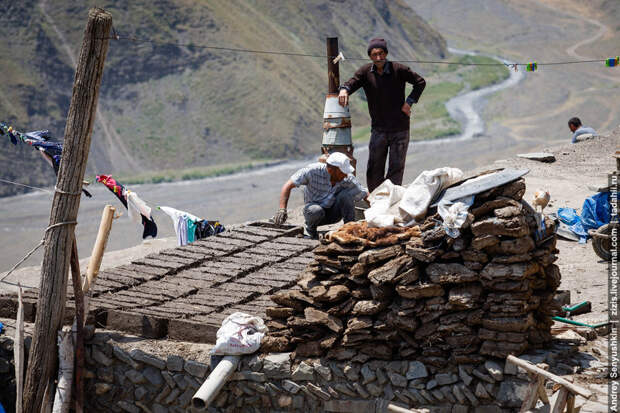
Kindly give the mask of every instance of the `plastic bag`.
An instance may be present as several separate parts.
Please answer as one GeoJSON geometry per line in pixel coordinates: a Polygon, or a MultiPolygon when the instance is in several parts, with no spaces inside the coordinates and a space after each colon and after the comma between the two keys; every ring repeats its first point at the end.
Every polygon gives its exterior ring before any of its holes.
{"type": "Polygon", "coordinates": [[[601,192],[593,195],[585,200],[582,207],[581,220],[583,227],[586,231],[589,229],[597,229],[600,227],[609,223],[611,218],[611,214],[609,200],[610,196],[610,192],[601,192]]]}
{"type": "Polygon", "coordinates": [[[263,337],[268,330],[261,318],[240,312],[236,312],[227,317],[222,323],[216,334],[216,344],[211,350],[211,354],[222,355],[231,355],[250,354],[256,352],[260,347],[261,341],[263,337]]]}
{"type": "Polygon", "coordinates": [[[447,203],[441,202],[438,206],[438,212],[443,220],[443,226],[446,234],[452,238],[457,238],[460,234],[460,229],[467,219],[469,207],[473,204],[474,196],[465,197],[455,201],[454,203],[447,203]]]}
{"type": "Polygon", "coordinates": [[[610,196],[609,192],[601,192],[593,195],[585,199],[582,208],[581,216],[574,208],[558,208],[558,216],[561,221],[568,225],[571,231],[580,237],[580,243],[584,243],[589,238],[588,229],[596,229],[610,222],[611,216],[609,201],[610,196]]]}

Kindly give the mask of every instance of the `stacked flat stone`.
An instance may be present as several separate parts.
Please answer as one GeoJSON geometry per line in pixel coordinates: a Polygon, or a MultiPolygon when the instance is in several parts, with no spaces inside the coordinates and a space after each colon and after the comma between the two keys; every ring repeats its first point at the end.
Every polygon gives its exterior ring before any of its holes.
{"type": "Polygon", "coordinates": [[[341,360],[393,359],[416,360],[439,367],[451,364],[481,364],[490,356],[505,357],[509,354],[520,354],[529,348],[539,346],[551,339],[550,330],[554,293],[560,282],[560,271],[553,263],[556,259],[554,222],[547,218],[541,231],[534,211],[522,199],[526,186],[521,179],[477,195],[458,239],[446,236],[439,214],[429,216],[419,229],[376,229],[385,232],[378,234],[367,228],[365,223],[349,223],[328,237],[314,250],[315,260],[300,278],[295,289],[273,295],[272,299],[278,306],[267,309],[269,333],[263,341],[263,352],[294,350],[297,357],[325,357],[341,360]]]}

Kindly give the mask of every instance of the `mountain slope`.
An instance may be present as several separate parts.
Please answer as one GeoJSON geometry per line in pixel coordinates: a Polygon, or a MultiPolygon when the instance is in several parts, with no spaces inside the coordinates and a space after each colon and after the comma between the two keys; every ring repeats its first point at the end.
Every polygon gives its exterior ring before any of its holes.
{"type": "MultiPolygon", "coordinates": [[[[376,35],[388,39],[392,58],[408,59],[446,56],[445,41],[402,1],[331,1],[321,0],[280,2],[252,1],[139,0],[130,2],[106,1],[97,4],[112,13],[115,28],[121,36],[132,36],[147,41],[111,40],[104,75],[87,173],[133,174],[170,168],[181,168],[250,161],[254,159],[292,158],[317,152],[321,139],[322,112],[327,84],[326,58],[231,52],[184,45],[191,44],[324,55],[326,36],[337,36],[344,56],[364,58],[367,40],[376,35]]],[[[0,72],[6,75],[0,85],[0,120],[8,121],[22,131],[49,128],[55,137],[61,137],[70,100],[75,58],[78,54],[87,14],[87,6],[66,0],[51,1],[0,2],[0,72]]],[[[46,185],[54,181],[53,174],[30,148],[15,148],[3,139],[0,143],[0,159],[6,167],[0,168],[0,176],[33,185],[46,185]]],[[[341,77],[351,74],[362,61],[345,61],[341,66],[341,77]]],[[[354,107],[353,116],[357,125],[369,122],[362,107],[354,107]]],[[[0,194],[10,194],[21,191],[18,187],[0,185],[0,194]]]]}

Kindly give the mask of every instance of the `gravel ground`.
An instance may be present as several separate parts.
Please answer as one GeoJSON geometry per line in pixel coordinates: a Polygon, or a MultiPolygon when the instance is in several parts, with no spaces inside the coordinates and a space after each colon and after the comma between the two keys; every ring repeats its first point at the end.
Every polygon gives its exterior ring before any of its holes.
{"type": "MultiPolygon", "coordinates": [[[[533,199],[534,192],[539,189],[550,191],[551,199],[545,213],[556,212],[559,207],[572,207],[580,212],[584,199],[594,194],[595,188],[607,186],[607,174],[615,169],[615,159],[610,155],[619,149],[620,137],[620,126],[608,135],[571,145],[560,145],[543,150],[555,154],[556,162],[550,163],[543,163],[516,157],[495,162],[496,166],[520,168],[527,167],[530,171],[526,178],[527,191],[524,198],[529,201],[533,199]]],[[[590,241],[585,244],[559,239],[557,247],[560,251],[558,263],[562,276],[562,284],[559,289],[570,290],[572,304],[588,300],[592,302],[592,312],[574,318],[587,324],[607,321],[607,289],[608,265],[595,254],[590,241]]]]}

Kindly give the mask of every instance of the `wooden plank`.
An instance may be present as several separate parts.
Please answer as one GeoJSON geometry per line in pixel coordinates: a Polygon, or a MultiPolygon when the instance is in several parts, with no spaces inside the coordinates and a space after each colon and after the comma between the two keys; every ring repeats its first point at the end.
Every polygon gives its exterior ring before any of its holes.
{"type": "Polygon", "coordinates": [[[551,413],[560,413],[564,412],[567,403],[567,399],[569,394],[569,392],[566,387],[561,387],[555,403],[552,408],[551,413]]]}
{"type": "Polygon", "coordinates": [[[124,331],[148,338],[161,338],[166,336],[168,321],[159,317],[117,310],[111,310],[107,312],[106,327],[108,329],[124,331]]]}
{"type": "Polygon", "coordinates": [[[512,363],[527,370],[527,371],[541,375],[565,387],[575,394],[578,394],[587,399],[588,399],[592,396],[592,392],[589,390],[571,383],[564,379],[556,375],[546,371],[524,360],[518,358],[512,355],[507,356],[507,361],[512,363]]]}
{"type": "Polygon", "coordinates": [[[539,380],[538,395],[538,396],[543,403],[548,405],[550,402],[547,394],[545,389],[544,380],[540,381],[539,380]]]}
{"type": "Polygon", "coordinates": [[[178,340],[203,343],[215,343],[216,337],[216,333],[220,326],[218,323],[218,325],[192,321],[188,320],[170,320],[168,327],[168,338],[174,340],[178,340]]]}
{"type": "Polygon", "coordinates": [[[567,398],[567,403],[566,412],[569,413],[574,413],[575,411],[575,397],[573,394],[569,394],[567,398]]]}
{"type": "Polygon", "coordinates": [[[544,378],[535,374],[531,373],[530,375],[530,382],[528,386],[520,409],[520,413],[526,412],[535,407],[537,401],[539,397],[539,392],[538,392],[541,382],[544,384],[544,378]]]}

